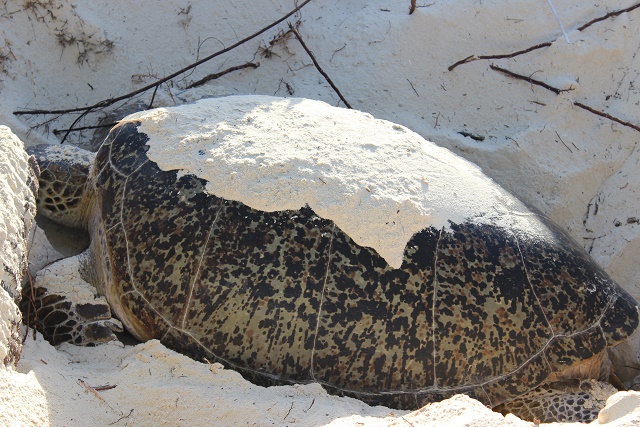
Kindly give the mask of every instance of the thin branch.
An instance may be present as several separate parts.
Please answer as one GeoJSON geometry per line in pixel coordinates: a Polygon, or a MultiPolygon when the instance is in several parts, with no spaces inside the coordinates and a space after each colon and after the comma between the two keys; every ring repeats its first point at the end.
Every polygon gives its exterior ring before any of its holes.
{"type": "Polygon", "coordinates": [[[97,391],[102,391],[109,390],[113,389],[117,387],[117,385],[104,385],[106,386],[102,386],[92,387],[92,388],[97,391]]]}
{"type": "Polygon", "coordinates": [[[640,126],[631,123],[617,118],[608,114],[594,109],[582,103],[576,101],[573,104],[579,107],[592,113],[618,123],[624,126],[626,126],[640,132],[640,126]]]}
{"type": "Polygon", "coordinates": [[[448,71],[451,71],[460,65],[480,59],[475,55],[471,55],[467,57],[461,60],[460,60],[448,67],[448,71]]]}
{"type": "Polygon", "coordinates": [[[152,109],[153,104],[156,96],[157,91],[160,85],[159,85],[155,87],[150,101],[147,109],[152,109]]]}
{"type": "Polygon", "coordinates": [[[294,35],[311,59],[314,65],[319,72],[325,79],[333,89],[348,109],[353,109],[326,73],[320,66],[313,54],[306,45],[298,32],[291,23],[288,23],[290,30],[294,35]]]}
{"type": "Polygon", "coordinates": [[[411,87],[417,96],[419,97],[419,95],[417,91],[411,81],[407,78],[407,80],[409,83],[411,87]]]}
{"type": "Polygon", "coordinates": [[[293,410],[294,402],[291,402],[291,405],[286,415],[284,416],[283,421],[287,419],[286,418],[290,415],[292,408],[293,410]]]}
{"type": "Polygon", "coordinates": [[[102,128],[112,127],[116,125],[118,123],[116,122],[112,123],[105,124],[92,126],[78,127],[66,129],[55,129],[52,131],[54,135],[58,135],[63,133],[72,132],[77,132],[87,130],[92,130],[102,128]]]}
{"type": "Polygon", "coordinates": [[[223,76],[231,72],[248,68],[252,68],[254,69],[259,67],[259,64],[249,62],[242,65],[231,67],[223,71],[217,73],[211,74],[207,76],[202,79],[192,83],[185,88],[188,89],[204,85],[205,83],[223,76]]]}
{"type": "Polygon", "coordinates": [[[566,89],[562,90],[551,86],[541,81],[525,76],[521,75],[495,65],[491,64],[490,68],[496,71],[500,72],[509,76],[517,79],[524,80],[532,84],[540,86],[557,94],[568,91],[572,90],[574,89],[566,89]]]}
{"type": "Polygon", "coordinates": [[[510,58],[531,52],[532,51],[551,46],[552,42],[546,42],[530,47],[526,49],[515,52],[509,54],[495,55],[483,55],[476,57],[479,59],[499,59],[510,58]]]}
{"type": "Polygon", "coordinates": [[[598,22],[608,19],[608,18],[617,16],[623,13],[632,11],[635,9],[640,7],[640,3],[637,4],[628,8],[608,13],[605,15],[588,22],[580,27],[578,27],[578,30],[581,31],[598,22]]]}
{"type": "MultiPolygon", "coordinates": [[[[471,55],[455,63],[448,67],[448,70],[451,71],[457,67],[464,64],[478,60],[491,59],[498,59],[511,58],[542,48],[551,46],[553,42],[546,42],[513,53],[501,55],[471,55]]],[[[630,12],[640,7],[640,3],[624,9],[608,13],[605,15],[592,20],[577,28],[580,32],[585,29],[598,22],[600,22],[609,18],[614,17],[626,12],[630,12]]]]}
{"type": "Polygon", "coordinates": [[[97,399],[106,404],[110,407],[103,397],[92,387],[86,383],[86,382],[81,379],[78,379],[78,384],[85,388],[87,391],[94,395],[97,399]]]}
{"type": "Polygon", "coordinates": [[[126,418],[127,418],[133,413],[134,409],[131,409],[129,413],[126,415],[122,416],[118,419],[115,421],[111,423],[108,424],[110,425],[114,425],[120,421],[126,418]]]}
{"type": "Polygon", "coordinates": [[[66,132],[62,139],[61,138],[61,143],[63,143],[66,139],[75,125],[93,110],[95,108],[89,107],[77,117],[66,132]]]}
{"type": "Polygon", "coordinates": [[[558,138],[565,147],[573,154],[573,152],[570,148],[564,141],[560,136],[558,132],[556,130],[555,132],[558,138]]]}
{"type": "Polygon", "coordinates": [[[473,134],[469,132],[463,131],[461,131],[457,133],[465,137],[468,137],[474,140],[479,142],[484,141],[485,137],[480,135],[473,134]]]}
{"type": "Polygon", "coordinates": [[[200,60],[193,63],[188,66],[150,84],[127,94],[117,97],[103,100],[91,106],[57,110],[30,110],[14,111],[13,115],[57,114],[64,114],[76,112],[85,112],[109,106],[116,102],[127,99],[157,87],[166,82],[214,58],[232,50],[260,35],[281,23],[296,13],[303,7],[308,4],[311,0],[306,0],[286,15],[251,35],[239,41],[228,47],[214,53],[200,60]]]}
{"type": "Polygon", "coordinates": [[[448,67],[448,70],[451,71],[460,65],[470,62],[478,60],[493,59],[499,59],[512,58],[524,54],[528,53],[532,51],[551,46],[551,42],[544,43],[529,47],[529,48],[511,53],[506,54],[488,55],[479,55],[481,56],[472,55],[459,61],[448,67]]]}
{"type": "Polygon", "coordinates": [[[28,289],[22,288],[22,294],[24,298],[27,298],[27,302],[26,324],[25,334],[22,340],[22,344],[25,343],[29,333],[29,328],[33,329],[33,339],[36,339],[38,323],[39,321],[35,300],[35,285],[33,277],[28,266],[28,258],[30,251],[33,246],[35,237],[35,228],[31,233],[28,252],[26,255],[27,259],[27,267],[25,270],[29,285],[28,289]],[[31,315],[31,311],[33,308],[33,318],[31,315]]]}
{"type": "MultiPolygon", "coordinates": [[[[557,94],[568,91],[569,90],[564,90],[553,87],[543,82],[513,72],[491,64],[491,69],[498,71],[511,77],[516,79],[523,80],[542,87],[557,94]]],[[[595,109],[577,101],[573,101],[573,105],[583,109],[601,117],[605,118],[640,132],[640,126],[634,124],[620,119],[616,117],[595,109]]]]}

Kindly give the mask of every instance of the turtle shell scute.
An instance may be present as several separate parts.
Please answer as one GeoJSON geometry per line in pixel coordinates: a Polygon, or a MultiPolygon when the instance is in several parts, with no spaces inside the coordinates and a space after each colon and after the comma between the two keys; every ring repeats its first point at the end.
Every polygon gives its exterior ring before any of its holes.
{"type": "Polygon", "coordinates": [[[207,182],[197,177],[163,170],[146,157],[148,137],[138,131],[135,122],[116,127],[98,152],[93,170],[96,198],[110,280],[106,294],[133,334],[145,339],[156,338],[179,352],[232,366],[252,381],[266,385],[317,382],[335,394],[352,396],[371,403],[411,409],[462,392],[488,405],[495,406],[535,388],[554,374],[592,357],[628,336],[638,325],[637,304],[596,266],[581,248],[544,216],[532,212],[529,220],[548,231],[549,238],[541,239],[519,229],[471,220],[441,229],[427,227],[411,237],[406,246],[401,268],[391,268],[374,249],[358,245],[333,222],[319,217],[310,207],[272,212],[259,211],[237,201],[226,200],[204,190],[207,182]]]}

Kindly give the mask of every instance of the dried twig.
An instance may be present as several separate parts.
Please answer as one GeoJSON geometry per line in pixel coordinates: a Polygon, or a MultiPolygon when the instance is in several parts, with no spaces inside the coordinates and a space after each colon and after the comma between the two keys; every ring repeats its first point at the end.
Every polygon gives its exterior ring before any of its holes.
{"type": "Polygon", "coordinates": [[[110,425],[114,425],[120,421],[124,419],[129,417],[131,415],[134,410],[133,407],[128,414],[124,416],[122,416],[118,419],[115,421],[111,423],[108,424],[110,425]]]}
{"type": "Polygon", "coordinates": [[[109,390],[113,389],[117,387],[117,385],[104,385],[106,386],[101,386],[93,387],[94,390],[98,391],[102,391],[109,390]]]}
{"type": "Polygon", "coordinates": [[[634,10],[635,9],[640,7],[640,3],[637,4],[628,8],[608,13],[605,15],[588,22],[585,24],[577,28],[580,32],[592,25],[596,23],[607,19],[611,17],[614,17],[626,12],[630,12],[634,10]]]}
{"type": "Polygon", "coordinates": [[[317,70],[322,75],[339,97],[348,109],[353,108],[350,105],[326,73],[320,66],[313,54],[306,45],[298,32],[291,23],[288,23],[290,30],[294,35],[309,56],[317,70]]]}
{"type": "Polygon", "coordinates": [[[629,127],[635,130],[640,132],[640,126],[631,123],[617,118],[608,114],[594,109],[580,102],[574,101],[573,105],[577,106],[592,113],[618,123],[624,126],[629,127]]]}
{"type": "MultiPolygon", "coordinates": [[[[449,66],[447,70],[451,71],[461,65],[481,59],[498,59],[511,58],[542,48],[551,46],[552,42],[550,41],[533,46],[526,49],[520,50],[512,53],[500,55],[471,55],[449,66]]],[[[623,13],[632,11],[635,9],[640,8],[640,3],[627,8],[612,12],[598,18],[594,19],[577,28],[580,32],[598,22],[600,22],[609,18],[617,16],[623,13]]]]}
{"type": "Polygon", "coordinates": [[[287,419],[286,418],[290,415],[292,408],[293,410],[294,402],[292,402],[290,407],[286,415],[284,416],[283,421],[287,419]]]}
{"type": "Polygon", "coordinates": [[[551,46],[551,42],[544,43],[529,47],[529,48],[511,53],[506,54],[488,55],[479,55],[481,56],[472,55],[457,62],[448,67],[448,70],[451,71],[460,65],[470,62],[478,60],[493,59],[499,59],[512,58],[520,55],[525,54],[538,49],[551,46]]]}
{"type": "Polygon", "coordinates": [[[491,64],[490,68],[496,71],[498,71],[509,76],[517,79],[524,80],[532,84],[540,86],[557,94],[568,91],[573,90],[572,88],[568,89],[558,89],[547,84],[541,81],[534,79],[529,76],[529,77],[521,75],[495,65],[491,64]]]}
{"type": "Polygon", "coordinates": [[[574,152],[570,149],[570,148],[564,141],[560,136],[558,132],[556,130],[555,132],[558,138],[565,147],[572,153],[574,152]]]}
{"type": "MultiPolygon", "coordinates": [[[[29,334],[29,328],[33,329],[33,338],[35,341],[37,334],[37,330],[39,319],[36,305],[34,279],[28,266],[28,261],[29,253],[34,243],[36,233],[35,226],[31,233],[30,241],[28,246],[29,248],[28,252],[25,256],[25,261],[27,266],[25,269],[25,273],[27,277],[29,286],[28,290],[23,287],[22,290],[22,296],[27,299],[26,305],[27,305],[26,321],[27,327],[25,330],[25,334],[22,340],[22,344],[24,344],[29,334]],[[31,315],[31,310],[33,310],[33,318],[31,315]]],[[[23,307],[22,311],[24,311],[23,307]]]]}
{"type": "Polygon", "coordinates": [[[415,427],[413,423],[412,423],[403,416],[401,416],[402,421],[403,420],[412,427],[415,427]]]}
{"type": "Polygon", "coordinates": [[[242,65],[231,67],[223,71],[217,73],[211,74],[207,76],[202,79],[192,83],[185,88],[188,89],[196,87],[201,86],[210,81],[218,78],[227,74],[231,72],[248,68],[252,68],[254,69],[259,67],[259,64],[248,62],[242,65]]]}
{"type": "Polygon", "coordinates": [[[485,137],[480,135],[473,134],[465,131],[461,131],[457,133],[465,137],[468,137],[476,141],[484,141],[485,137]]]}
{"type": "Polygon", "coordinates": [[[310,410],[312,406],[313,406],[315,402],[315,398],[313,398],[311,404],[307,410],[303,412],[305,412],[305,413],[310,410]]]}
{"type": "Polygon", "coordinates": [[[79,127],[64,129],[54,129],[52,132],[56,135],[73,131],[74,132],[76,132],[86,130],[92,130],[101,128],[112,127],[116,125],[117,123],[113,122],[115,123],[110,123],[106,124],[90,126],[83,127],[79,127]]]}
{"type": "Polygon", "coordinates": [[[342,47],[334,51],[331,58],[330,58],[329,62],[332,62],[333,58],[334,58],[335,54],[343,50],[347,45],[345,42],[342,47]]]}
{"type": "MultiPolygon", "coordinates": [[[[557,94],[568,91],[559,89],[537,80],[535,80],[529,77],[521,75],[494,65],[490,65],[491,69],[501,72],[513,78],[526,81],[544,88],[557,94]]],[[[577,101],[573,101],[573,105],[583,109],[601,117],[605,118],[640,132],[640,126],[634,124],[620,119],[603,112],[595,109],[577,101]]]]}
{"type": "MultiPolygon", "coordinates": [[[[228,47],[216,52],[181,69],[167,76],[141,88],[121,96],[107,99],[87,107],[80,107],[56,110],[28,110],[14,111],[13,115],[64,114],[79,112],[83,113],[73,123],[70,128],[71,130],[79,120],[91,111],[107,107],[115,103],[132,97],[145,92],[151,89],[157,89],[161,85],[190,70],[214,58],[232,50],[258,36],[281,23],[296,13],[312,0],[305,0],[305,1],[293,9],[293,10],[274,22],[228,47]]],[[[67,133],[61,142],[63,143],[69,133],[67,133]]]]}
{"type": "Polygon", "coordinates": [[[84,387],[87,391],[91,393],[98,399],[102,402],[106,404],[107,403],[104,399],[93,387],[89,386],[86,382],[81,379],[78,379],[78,384],[79,384],[84,387]]]}
{"type": "Polygon", "coordinates": [[[409,83],[411,87],[417,96],[419,97],[419,95],[417,91],[411,81],[407,78],[407,80],[409,83]]]}

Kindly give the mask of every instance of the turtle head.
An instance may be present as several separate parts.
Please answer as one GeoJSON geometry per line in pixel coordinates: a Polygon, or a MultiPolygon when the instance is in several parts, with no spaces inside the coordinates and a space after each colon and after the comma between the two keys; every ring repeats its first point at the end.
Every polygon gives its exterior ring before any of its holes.
{"type": "Polygon", "coordinates": [[[95,154],[71,145],[39,145],[28,149],[29,154],[34,155],[40,170],[37,206],[38,213],[62,225],[75,228],[86,228],[87,218],[90,202],[90,197],[87,184],[90,168],[95,154]]]}

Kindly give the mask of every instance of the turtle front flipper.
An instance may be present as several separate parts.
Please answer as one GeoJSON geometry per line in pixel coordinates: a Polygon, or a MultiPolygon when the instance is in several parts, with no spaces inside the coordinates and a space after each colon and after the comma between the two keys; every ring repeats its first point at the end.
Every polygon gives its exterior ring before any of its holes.
{"type": "Polygon", "coordinates": [[[117,339],[114,332],[121,332],[123,328],[120,322],[112,317],[110,308],[105,298],[98,295],[94,287],[82,279],[79,269],[81,264],[81,257],[86,256],[82,254],[77,256],[64,259],[56,262],[42,269],[36,276],[32,287],[26,288],[22,304],[23,313],[29,317],[28,322],[41,332],[48,341],[55,345],[65,342],[81,345],[93,345],[117,339]]]}
{"type": "Polygon", "coordinates": [[[599,411],[605,406],[607,398],[618,391],[609,384],[593,380],[569,379],[543,385],[513,400],[498,406],[494,409],[504,414],[511,413],[525,420],[538,420],[542,422],[590,422],[597,419],[599,411]]]}

